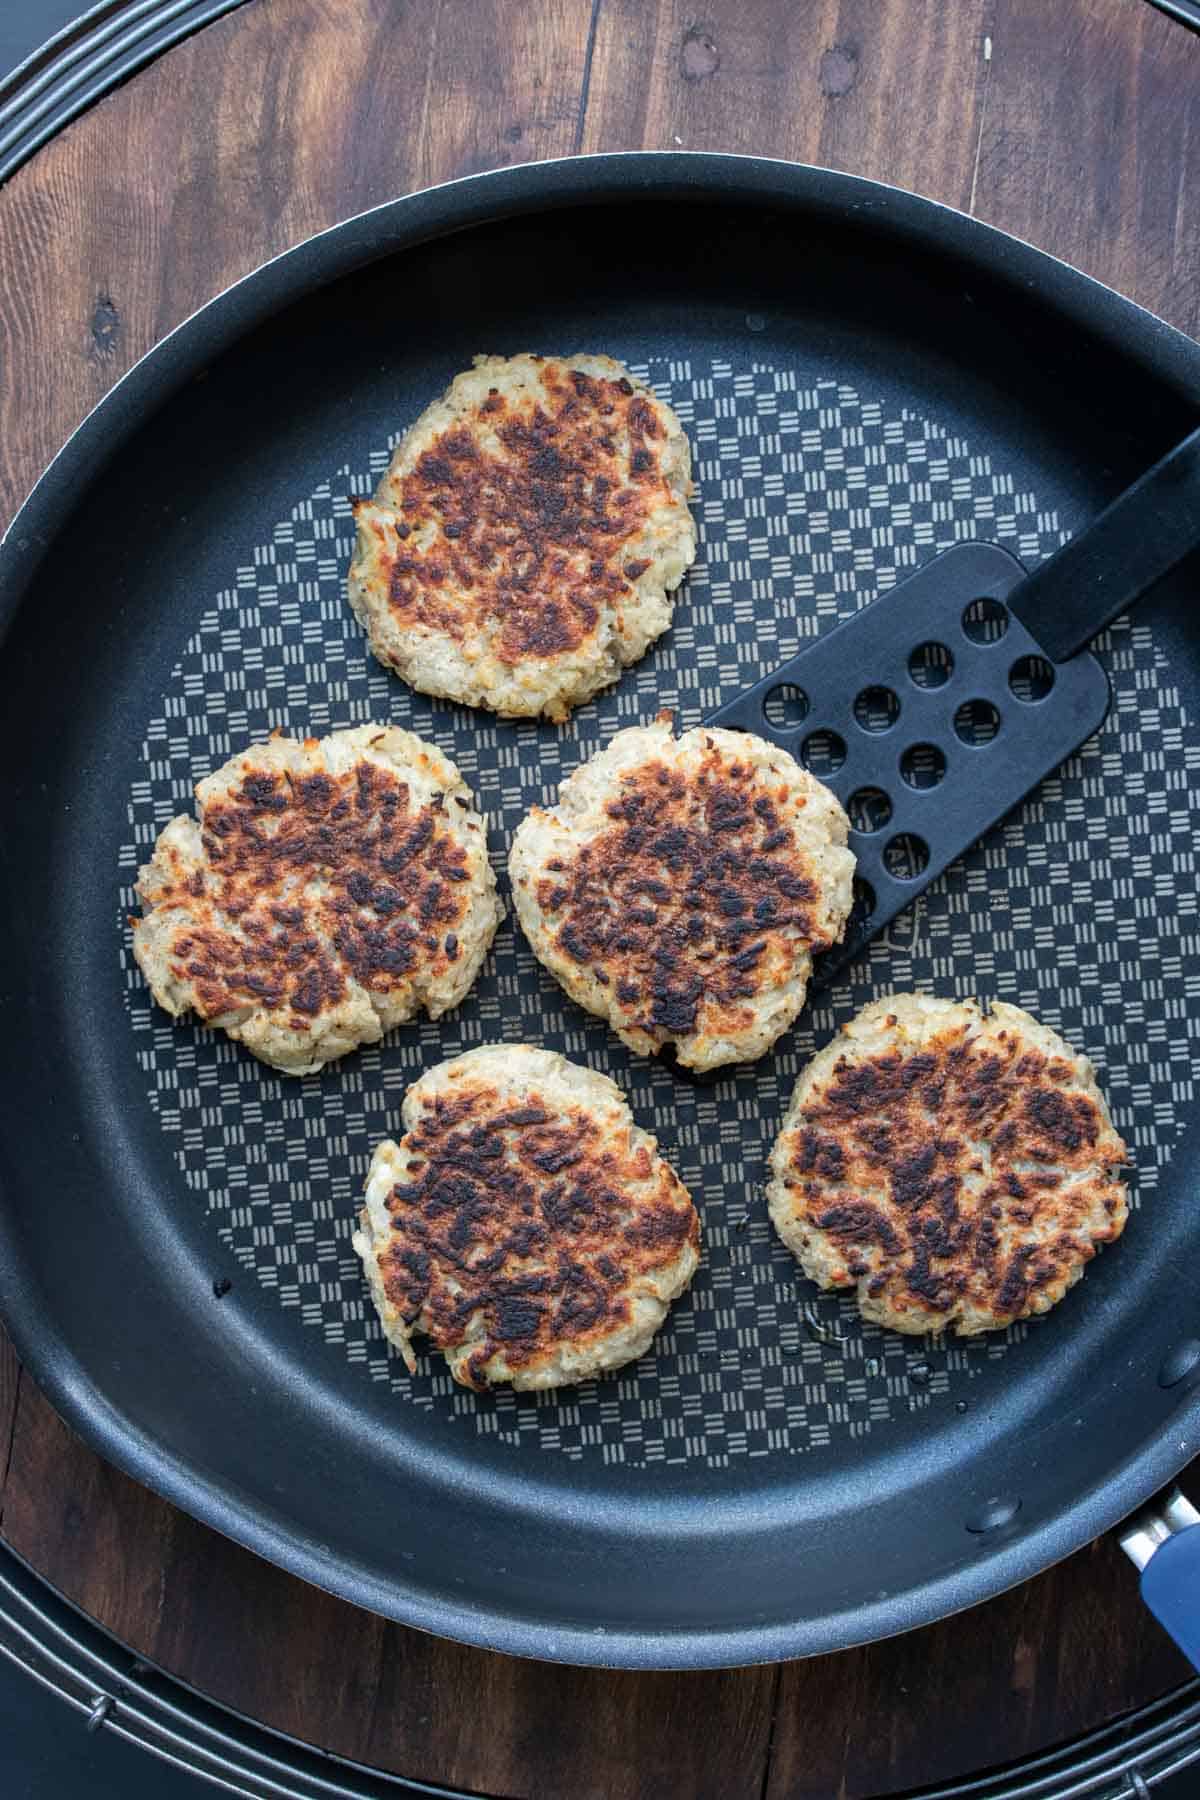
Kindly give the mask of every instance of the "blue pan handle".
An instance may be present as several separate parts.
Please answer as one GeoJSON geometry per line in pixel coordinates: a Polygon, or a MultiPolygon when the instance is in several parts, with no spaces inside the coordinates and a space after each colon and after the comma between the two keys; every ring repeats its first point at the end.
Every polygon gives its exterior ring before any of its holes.
{"type": "Polygon", "coordinates": [[[1200,1529],[1200,1512],[1174,1487],[1163,1502],[1136,1515],[1120,1532],[1121,1546],[1141,1572],[1142,1599],[1200,1673],[1200,1529]]]}

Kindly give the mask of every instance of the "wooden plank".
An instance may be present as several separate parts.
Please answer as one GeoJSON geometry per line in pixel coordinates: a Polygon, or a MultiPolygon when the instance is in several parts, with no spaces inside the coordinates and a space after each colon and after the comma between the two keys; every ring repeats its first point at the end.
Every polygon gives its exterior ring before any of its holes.
{"type": "Polygon", "coordinates": [[[766,1800],[864,1800],[961,1776],[1067,1740],[1182,1683],[1191,1668],[1140,1602],[1136,1573],[1112,1540],[1104,1540],[1009,1594],[933,1627],[835,1657],[784,1666],[778,1699],[766,1800]]]}
{"type": "Polygon", "coordinates": [[[736,151],[817,163],[910,187],[960,207],[968,204],[979,132],[981,96],[987,70],[982,53],[992,0],[956,0],[954,5],[915,0],[817,0],[799,7],[768,0],[710,3],[700,15],[679,0],[606,0],[599,16],[582,149],[599,150],[631,146],[736,151]]]}
{"type": "Polygon", "coordinates": [[[1192,34],[1148,5],[1113,5],[1110,0],[1075,0],[1057,9],[1052,54],[1045,43],[1046,9],[1040,0],[995,0],[991,29],[992,47],[975,197],[977,215],[1049,249],[1192,334],[1200,334],[1200,197],[1194,177],[1200,155],[1200,83],[1197,79],[1197,40],[1192,34]]]}
{"type": "Polygon", "coordinates": [[[528,8],[507,0],[439,0],[428,7],[370,0],[351,6],[254,0],[173,50],[59,136],[5,185],[0,210],[0,521],[4,524],[65,438],[132,362],[203,302],[278,252],[337,221],[405,192],[494,165],[568,154],[576,143],[592,13],[590,0],[542,0],[528,8]]]}
{"type": "Polygon", "coordinates": [[[24,1383],[4,1521],[5,1539],[71,1599],[138,1652],[243,1712],[333,1752],[425,1780],[497,1794],[637,1800],[642,1796],[757,1800],[762,1788],[777,1670],[763,1668],[694,1675],[639,1675],[548,1666],[493,1655],[396,1627],[298,1581],[188,1518],[94,1456],[54,1413],[32,1382],[24,1383]]]}
{"type": "Polygon", "coordinates": [[[12,1451],[19,1392],[22,1376],[21,1367],[14,1348],[6,1332],[0,1326],[0,1523],[3,1519],[4,1497],[12,1451]]]}

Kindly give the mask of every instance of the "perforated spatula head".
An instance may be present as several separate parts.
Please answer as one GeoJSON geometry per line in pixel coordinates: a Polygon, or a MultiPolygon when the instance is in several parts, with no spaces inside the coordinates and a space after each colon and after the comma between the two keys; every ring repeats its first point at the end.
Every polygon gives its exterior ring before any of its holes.
{"type": "Polygon", "coordinates": [[[1090,527],[1030,576],[1011,554],[990,543],[961,544],[946,552],[712,714],[707,723],[756,733],[786,749],[836,793],[852,820],[850,843],[858,862],[855,907],[843,942],[818,960],[813,984],[823,986],[915,897],[1101,726],[1110,702],[1108,679],[1095,656],[1079,648],[1200,544],[1200,430],[1189,437],[1105,510],[1090,527]]]}
{"type": "Polygon", "coordinates": [[[850,845],[857,859],[856,903],[846,938],[820,960],[816,976],[824,982],[891,921],[909,902],[1098,728],[1109,708],[1109,681],[1096,658],[1086,652],[1055,668],[1004,603],[1026,574],[1020,562],[998,546],[972,542],[946,552],[716,712],[708,723],[755,733],[783,747],[834,791],[852,820],[850,845]]]}

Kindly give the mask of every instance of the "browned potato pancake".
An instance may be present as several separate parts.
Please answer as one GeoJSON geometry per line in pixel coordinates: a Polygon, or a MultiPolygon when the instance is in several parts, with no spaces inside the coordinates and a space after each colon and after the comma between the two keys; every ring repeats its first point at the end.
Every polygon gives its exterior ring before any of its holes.
{"type": "Polygon", "coordinates": [[[356,502],[357,549],[349,574],[349,598],[378,659],[420,690],[509,716],[546,716],[559,721],[638,659],[671,622],[674,591],[696,554],[696,529],[688,507],[691,486],[689,445],[674,411],[618,363],[602,355],[481,357],[416,421],[397,449],[373,501],[356,502]]]}
{"type": "Polygon", "coordinates": [[[626,729],[563,783],[555,806],[532,809],[515,835],[509,860],[516,911],[536,954],[580,1005],[608,1020],[625,1044],[647,1056],[672,1045],[680,1065],[700,1071],[761,1056],[792,1023],[803,1006],[813,952],[840,939],[850,910],[854,856],[847,847],[848,819],[833,794],[783,751],[748,733],[699,728],[674,738],[669,713],[650,726],[626,729]]]}
{"type": "Polygon", "coordinates": [[[802,1072],[772,1158],[768,1195],[772,1221],[809,1276],[823,1288],[854,1288],[863,1317],[903,1332],[975,1334],[1050,1310],[1079,1278],[1098,1247],[1119,1237],[1127,1219],[1127,1194],[1119,1171],[1128,1159],[1087,1059],[1022,1009],[996,1002],[986,1015],[974,1001],[955,1002],[916,994],[887,996],[866,1007],[802,1072]]]}
{"type": "Polygon", "coordinates": [[[223,1029],[270,1065],[294,1075],[307,1074],[412,1017],[422,1007],[433,1017],[462,1001],[478,973],[501,916],[487,852],[485,826],[457,769],[436,747],[399,728],[368,725],[301,742],[277,735],[237,756],[197,785],[198,817],[179,816],[166,826],[136,884],[143,911],[133,928],[133,951],[158,1003],[177,1017],[191,1010],[206,1024],[223,1029]]]}
{"type": "Polygon", "coordinates": [[[422,1333],[442,1352],[456,1380],[476,1390],[507,1381],[517,1389],[556,1388],[620,1366],[642,1355],[699,1263],[699,1224],[691,1199],[612,1081],[546,1050],[524,1045],[493,1045],[474,1050],[430,1070],[407,1091],[402,1111],[405,1137],[380,1144],[373,1159],[355,1244],[386,1334],[414,1370],[413,1335],[422,1333]]]}

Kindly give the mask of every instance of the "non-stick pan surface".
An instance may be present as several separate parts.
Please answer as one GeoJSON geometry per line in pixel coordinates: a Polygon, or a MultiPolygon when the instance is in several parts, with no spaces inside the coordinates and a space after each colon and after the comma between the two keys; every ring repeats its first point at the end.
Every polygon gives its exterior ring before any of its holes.
{"type": "Polygon", "coordinates": [[[345,1597],[416,1625],[523,1654],[624,1665],[719,1665],[826,1650],[928,1621],[1027,1576],[1124,1515],[1200,1448],[1193,1378],[1162,1385],[1163,1363],[1200,1332],[1196,1245],[1197,1135],[1184,1136],[1197,1063],[1197,631],[1183,578],[1101,642],[1115,703],[1100,736],[927,895],[763,1062],[702,1088],[631,1056],[538,972],[510,921],[479,988],[459,1011],[299,1083],[276,1076],[227,1042],[153,1010],[128,953],[135,867],[199,776],[275,725],[317,731],[370,718],[407,723],[455,754],[491,820],[497,866],[521,813],[619,727],[669,704],[688,725],[914,566],[961,537],[991,537],[1035,561],[1193,425],[1200,400],[1200,347],[1053,260],[928,202],[828,172],[726,157],[590,158],[485,176],[388,205],[299,247],[206,307],[125,378],[59,456],[10,532],[0,559],[3,932],[1,1301],[23,1356],[67,1417],[98,1449],[210,1524],[345,1597]],[[478,350],[606,350],[646,373],[681,412],[695,448],[703,545],[672,634],[565,728],[506,723],[417,696],[372,663],[343,598],[351,494],[370,486],[395,436],[478,350]],[[764,1161],[798,1066],[873,994],[912,986],[1016,1000],[1093,1054],[1137,1161],[1137,1208],[1124,1239],[1048,1319],[995,1340],[931,1348],[862,1327],[850,1306],[816,1295],[769,1233],[761,1188],[764,1161]],[[368,1158],[416,1071],[473,1043],[538,1039],[617,1077],[702,1205],[707,1262],[649,1358],[617,1378],[542,1398],[464,1394],[429,1359],[414,1378],[387,1357],[348,1240],[368,1158]]]}

